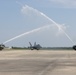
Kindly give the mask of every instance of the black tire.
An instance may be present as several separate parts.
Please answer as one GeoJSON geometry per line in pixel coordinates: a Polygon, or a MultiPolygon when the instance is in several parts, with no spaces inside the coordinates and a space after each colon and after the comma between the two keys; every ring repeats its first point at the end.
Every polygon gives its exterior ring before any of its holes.
{"type": "Polygon", "coordinates": [[[30,49],[33,50],[33,49],[34,48],[30,49]]]}
{"type": "Polygon", "coordinates": [[[74,44],[73,49],[76,50],[76,45],[75,46],[74,44]]]}
{"type": "Polygon", "coordinates": [[[35,49],[38,50],[40,49],[35,49]]]}
{"type": "Polygon", "coordinates": [[[2,51],[3,47],[0,47],[0,51],[2,51]]]}

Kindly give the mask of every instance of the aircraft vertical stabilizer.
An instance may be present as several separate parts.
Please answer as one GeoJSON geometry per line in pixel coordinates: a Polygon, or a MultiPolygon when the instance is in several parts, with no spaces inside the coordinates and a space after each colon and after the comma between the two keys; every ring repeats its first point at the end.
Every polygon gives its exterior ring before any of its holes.
{"type": "Polygon", "coordinates": [[[29,41],[30,47],[32,47],[31,41],[30,43],[29,41]]]}

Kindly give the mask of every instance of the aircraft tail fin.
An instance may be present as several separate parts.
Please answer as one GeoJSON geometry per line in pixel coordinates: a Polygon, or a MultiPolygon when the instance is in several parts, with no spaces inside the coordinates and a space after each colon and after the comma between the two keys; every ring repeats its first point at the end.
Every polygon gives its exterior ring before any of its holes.
{"type": "Polygon", "coordinates": [[[30,43],[29,41],[30,47],[32,47],[31,41],[30,43]]]}
{"type": "Polygon", "coordinates": [[[34,46],[36,46],[36,42],[35,41],[34,46]]]}

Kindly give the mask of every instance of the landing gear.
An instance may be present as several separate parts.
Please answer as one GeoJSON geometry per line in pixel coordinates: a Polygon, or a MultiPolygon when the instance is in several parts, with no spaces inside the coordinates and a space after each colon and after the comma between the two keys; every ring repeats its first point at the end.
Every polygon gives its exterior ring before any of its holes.
{"type": "Polygon", "coordinates": [[[73,49],[76,50],[76,45],[75,46],[74,44],[73,49]]]}
{"type": "Polygon", "coordinates": [[[35,49],[38,50],[40,49],[35,49]]]}
{"type": "Polygon", "coordinates": [[[32,47],[31,50],[34,50],[32,47]]]}

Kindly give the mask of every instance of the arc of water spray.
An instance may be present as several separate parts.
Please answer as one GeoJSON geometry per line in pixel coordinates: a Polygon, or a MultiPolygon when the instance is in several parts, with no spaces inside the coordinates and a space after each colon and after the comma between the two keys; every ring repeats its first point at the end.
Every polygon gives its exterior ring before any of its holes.
{"type": "Polygon", "coordinates": [[[62,30],[62,31],[72,43],[75,44],[68,34],[61,28],[59,24],[58,24],[50,18],[43,13],[41,12],[39,13],[49,20],[55,24],[58,28],[62,30]]]}
{"type": "Polygon", "coordinates": [[[36,11],[42,15],[44,17],[53,23],[60,29],[62,30],[62,31],[73,44],[75,44],[68,34],[60,27],[60,25],[50,18],[43,13],[39,11],[38,10],[28,6],[27,4],[26,7],[28,7],[36,11]]]}
{"type": "MultiPolygon", "coordinates": [[[[43,13],[39,11],[38,10],[28,6],[29,5],[25,5],[32,9],[38,12],[47,19],[52,22],[53,22],[59,29],[60,27],[63,32],[72,43],[75,44],[73,41],[65,31],[61,28],[59,24],[58,24],[50,18],[43,13]]],[[[22,36],[35,32],[40,30],[41,29],[48,27],[49,26],[44,26],[30,31],[28,32],[26,32],[15,37],[4,42],[4,44],[9,42],[22,36]]],[[[19,3],[21,6],[23,5],[19,3]]]]}
{"type": "Polygon", "coordinates": [[[4,44],[5,44],[16,39],[25,35],[29,35],[28,34],[36,32],[43,29],[51,27],[49,26],[51,25],[46,25],[48,26],[45,26],[32,30],[19,35],[8,40],[3,43],[4,44]]]}

